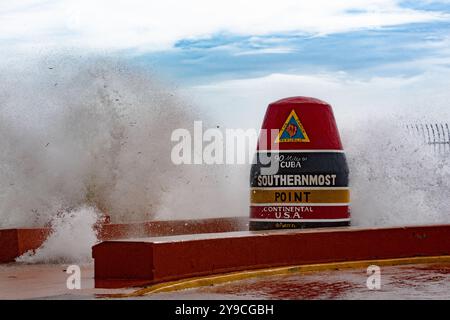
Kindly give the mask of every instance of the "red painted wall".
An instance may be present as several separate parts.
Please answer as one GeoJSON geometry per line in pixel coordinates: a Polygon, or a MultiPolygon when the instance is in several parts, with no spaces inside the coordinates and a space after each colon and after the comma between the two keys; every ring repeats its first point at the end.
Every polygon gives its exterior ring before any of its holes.
{"type": "Polygon", "coordinates": [[[298,231],[262,233],[258,232],[240,232],[230,236],[223,236],[213,239],[200,237],[195,240],[176,238],[158,242],[146,241],[137,242],[131,241],[107,241],[93,247],[93,256],[95,260],[95,283],[97,288],[110,287],[123,287],[146,283],[155,283],[191,277],[243,270],[282,266],[347,261],[398,258],[421,256],[450,255],[450,225],[395,228],[367,229],[346,228],[304,230],[298,231]]]}

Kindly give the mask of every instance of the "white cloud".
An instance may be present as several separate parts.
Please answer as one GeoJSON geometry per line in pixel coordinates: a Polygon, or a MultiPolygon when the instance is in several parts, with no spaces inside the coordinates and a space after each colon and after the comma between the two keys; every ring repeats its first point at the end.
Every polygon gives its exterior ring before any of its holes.
{"type": "Polygon", "coordinates": [[[394,0],[305,1],[291,0],[280,0],[276,2],[268,0],[242,1],[236,0],[218,1],[198,0],[182,1],[168,0],[162,1],[128,0],[108,1],[104,0],[94,1],[81,0],[49,1],[23,0],[15,3],[4,1],[0,4],[0,41],[22,47],[75,47],[112,50],[117,49],[159,50],[172,48],[173,44],[180,39],[206,37],[219,32],[227,32],[240,35],[263,35],[281,32],[298,32],[319,35],[369,28],[375,28],[417,22],[433,21],[448,18],[442,13],[421,11],[403,8],[394,0]]]}
{"type": "Polygon", "coordinates": [[[226,125],[242,127],[253,127],[258,128],[263,118],[266,107],[269,103],[285,97],[296,96],[312,96],[328,102],[333,105],[338,120],[351,123],[355,119],[370,119],[378,117],[403,115],[404,118],[415,119],[430,118],[430,122],[450,119],[449,101],[450,71],[445,69],[436,69],[416,76],[408,77],[374,77],[366,79],[359,79],[345,72],[316,74],[272,74],[264,77],[224,81],[207,85],[191,87],[186,90],[192,93],[197,101],[212,113],[226,125]]]}

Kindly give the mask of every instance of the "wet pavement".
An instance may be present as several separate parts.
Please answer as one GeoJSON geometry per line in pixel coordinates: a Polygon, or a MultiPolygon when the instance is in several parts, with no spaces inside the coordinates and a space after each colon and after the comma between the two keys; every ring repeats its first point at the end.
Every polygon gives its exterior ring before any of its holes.
{"type": "Polygon", "coordinates": [[[70,275],[66,273],[68,265],[49,264],[33,264],[35,265],[11,263],[0,265],[0,299],[43,299],[54,298],[58,299],[62,298],[69,299],[92,299],[96,297],[96,294],[110,293],[114,293],[118,292],[123,293],[132,292],[133,289],[110,290],[98,289],[94,289],[94,268],[93,264],[80,265],[81,277],[81,290],[76,289],[72,290],[67,288],[67,280],[70,275]]]}
{"type": "MultiPolygon", "coordinates": [[[[281,276],[273,276],[244,280],[217,285],[173,292],[153,294],[137,298],[141,299],[450,299],[450,262],[449,263],[431,264],[392,266],[381,267],[381,286],[379,290],[371,290],[367,288],[366,283],[368,276],[365,268],[355,269],[333,270],[281,276]]],[[[135,289],[122,289],[110,290],[93,288],[94,282],[93,278],[94,274],[92,264],[81,265],[81,290],[68,290],[66,284],[69,275],[65,272],[67,265],[28,265],[8,264],[0,266],[0,299],[94,299],[104,294],[111,293],[131,293],[135,289]]]]}
{"type": "Polygon", "coordinates": [[[381,285],[379,290],[369,290],[366,283],[368,277],[366,269],[352,269],[315,272],[285,276],[275,276],[239,281],[215,286],[192,289],[171,293],[163,293],[147,296],[146,299],[225,299],[450,299],[450,264],[428,264],[422,265],[387,266],[381,268],[381,285]]]}

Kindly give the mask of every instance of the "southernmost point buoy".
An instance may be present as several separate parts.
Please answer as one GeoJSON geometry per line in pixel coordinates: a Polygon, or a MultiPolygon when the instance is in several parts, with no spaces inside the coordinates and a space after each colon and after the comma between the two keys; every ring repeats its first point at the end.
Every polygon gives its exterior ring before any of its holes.
{"type": "Polygon", "coordinates": [[[266,112],[259,138],[255,159],[252,165],[250,177],[250,230],[289,229],[312,227],[325,227],[346,226],[350,224],[348,176],[349,171],[331,105],[317,99],[305,97],[293,97],[280,100],[270,104],[266,112]]]}

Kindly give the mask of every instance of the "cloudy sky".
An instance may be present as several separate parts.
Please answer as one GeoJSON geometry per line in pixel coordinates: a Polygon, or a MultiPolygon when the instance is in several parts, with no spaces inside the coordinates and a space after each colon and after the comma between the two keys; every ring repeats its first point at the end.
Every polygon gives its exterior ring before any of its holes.
{"type": "Polygon", "coordinates": [[[192,0],[188,1],[163,0],[90,1],[84,0],[30,0],[14,1],[0,0],[0,56],[7,58],[25,55],[68,50],[122,57],[137,65],[155,70],[168,79],[174,79],[179,86],[196,94],[200,101],[220,107],[228,104],[249,105],[254,112],[256,106],[286,95],[314,95],[337,104],[381,101],[382,104],[393,105],[405,98],[411,104],[431,94],[439,105],[448,101],[450,58],[450,0],[397,1],[393,0],[303,1],[296,0],[254,1],[229,0],[225,1],[192,0]],[[348,96],[356,96],[351,102],[348,96]]]}

